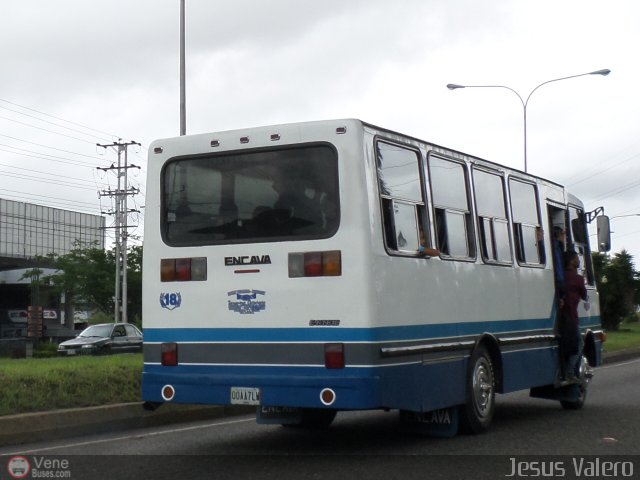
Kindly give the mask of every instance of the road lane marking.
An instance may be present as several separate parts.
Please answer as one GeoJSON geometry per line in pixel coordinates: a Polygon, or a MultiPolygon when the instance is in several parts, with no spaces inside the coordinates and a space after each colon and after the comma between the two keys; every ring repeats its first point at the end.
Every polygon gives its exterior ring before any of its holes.
{"type": "Polygon", "coordinates": [[[631,361],[619,363],[598,367],[598,370],[603,369],[613,368],[623,366],[639,363],[640,359],[636,359],[631,361]]]}
{"type": "Polygon", "coordinates": [[[225,421],[189,427],[178,428],[147,433],[139,433],[112,438],[81,442],[72,443],[49,447],[5,453],[0,453],[3,456],[8,456],[24,454],[31,454],[44,452],[61,449],[87,446],[119,441],[143,438],[175,433],[179,433],[213,427],[224,426],[246,422],[255,421],[255,417],[242,419],[225,421]]]}

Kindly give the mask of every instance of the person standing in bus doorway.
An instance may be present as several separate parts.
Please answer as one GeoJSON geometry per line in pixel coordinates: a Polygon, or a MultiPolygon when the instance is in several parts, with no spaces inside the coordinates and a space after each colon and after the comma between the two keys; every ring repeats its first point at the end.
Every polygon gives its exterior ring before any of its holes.
{"type": "Polygon", "coordinates": [[[566,358],[570,354],[565,354],[565,350],[571,346],[567,340],[564,328],[565,322],[563,309],[565,304],[565,298],[566,290],[564,270],[565,270],[565,261],[564,257],[566,236],[565,231],[558,225],[552,227],[553,236],[551,244],[551,254],[553,262],[555,290],[555,300],[557,308],[555,331],[559,338],[559,351],[560,361],[559,382],[565,378],[566,370],[565,366],[567,362],[566,358]]]}
{"type": "Polygon", "coordinates": [[[565,260],[564,278],[566,291],[562,308],[562,315],[560,327],[561,343],[561,353],[563,364],[563,380],[570,382],[576,380],[576,369],[580,355],[582,341],[580,331],[578,313],[578,306],[581,299],[586,301],[587,297],[584,278],[576,272],[580,265],[580,259],[578,255],[575,251],[567,251],[564,256],[565,260]]]}
{"type": "Polygon", "coordinates": [[[564,271],[565,266],[564,253],[566,238],[566,232],[560,227],[554,225],[553,230],[554,237],[552,244],[552,249],[555,284],[559,308],[562,309],[564,303],[564,299],[566,291],[564,271]]]}

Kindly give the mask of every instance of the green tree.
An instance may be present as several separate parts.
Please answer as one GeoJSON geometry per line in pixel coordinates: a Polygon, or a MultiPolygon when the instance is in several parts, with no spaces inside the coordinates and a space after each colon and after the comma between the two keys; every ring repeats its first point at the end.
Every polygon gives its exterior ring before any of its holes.
{"type": "Polygon", "coordinates": [[[623,249],[620,253],[615,254],[611,257],[605,254],[593,254],[593,261],[597,287],[600,294],[600,302],[602,322],[605,328],[616,330],[622,321],[634,315],[640,302],[640,274],[634,269],[633,256],[623,249]]]}
{"type": "Polygon", "coordinates": [[[133,246],[128,250],[127,269],[127,280],[128,284],[127,293],[127,303],[129,322],[134,323],[141,327],[142,311],[142,265],[143,251],[142,246],[133,246]]]}
{"type": "MultiPolygon", "coordinates": [[[[114,311],[115,281],[115,251],[96,248],[88,248],[76,247],[67,254],[53,257],[57,270],[55,274],[46,277],[58,293],[64,293],[68,304],[82,304],[109,314],[114,311]]],[[[136,318],[141,319],[142,257],[142,247],[132,247],[128,254],[127,278],[128,282],[128,315],[131,319],[136,318]]]]}
{"type": "Polygon", "coordinates": [[[99,248],[86,248],[76,247],[67,254],[54,257],[57,272],[47,277],[58,293],[64,293],[67,304],[85,304],[91,308],[107,312],[113,310],[113,300],[115,280],[115,261],[113,253],[99,248]]]}

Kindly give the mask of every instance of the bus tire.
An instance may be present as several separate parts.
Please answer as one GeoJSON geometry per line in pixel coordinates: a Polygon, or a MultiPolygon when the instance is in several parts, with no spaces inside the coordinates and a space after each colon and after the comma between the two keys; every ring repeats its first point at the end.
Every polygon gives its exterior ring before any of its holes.
{"type": "Polygon", "coordinates": [[[466,383],[466,402],[460,409],[460,418],[462,431],[474,434],[485,432],[488,428],[492,420],[495,408],[495,390],[496,384],[495,371],[490,354],[485,346],[481,345],[474,349],[470,359],[466,383]]]}
{"type": "Polygon", "coordinates": [[[586,386],[581,384],[579,387],[580,392],[577,400],[573,401],[560,401],[563,408],[569,410],[578,410],[582,408],[586,400],[587,391],[586,386]]]}

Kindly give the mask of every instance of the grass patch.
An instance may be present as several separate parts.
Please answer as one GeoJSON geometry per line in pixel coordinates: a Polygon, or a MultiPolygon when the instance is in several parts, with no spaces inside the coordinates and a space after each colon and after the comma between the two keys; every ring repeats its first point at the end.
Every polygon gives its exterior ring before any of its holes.
{"type": "Polygon", "coordinates": [[[614,331],[613,330],[607,331],[607,339],[604,345],[605,352],[611,352],[640,346],[640,322],[636,321],[634,322],[625,322],[620,325],[618,330],[614,331]]]}
{"type": "Polygon", "coordinates": [[[23,359],[0,359],[0,415],[6,415],[20,413],[138,401],[140,400],[141,375],[143,366],[142,354],[121,354],[117,355],[93,357],[89,356],[23,359]]]}

